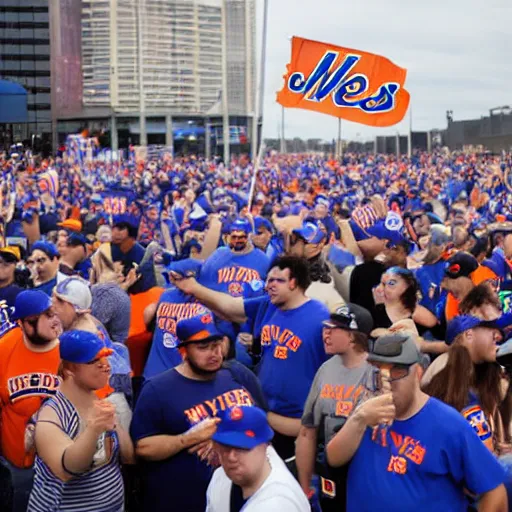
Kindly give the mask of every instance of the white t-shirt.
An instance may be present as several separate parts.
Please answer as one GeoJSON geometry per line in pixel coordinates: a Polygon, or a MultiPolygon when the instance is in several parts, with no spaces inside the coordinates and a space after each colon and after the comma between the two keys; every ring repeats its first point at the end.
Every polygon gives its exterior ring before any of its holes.
{"type": "MultiPolygon", "coordinates": [[[[269,446],[266,451],[272,469],[270,474],[262,485],[248,500],[242,508],[242,512],[310,512],[311,508],[307,498],[299,485],[273,447],[269,446]]],[[[224,469],[221,467],[216,470],[208,487],[207,494],[207,505],[206,512],[230,512],[230,498],[232,482],[225,474],[224,469]]]]}

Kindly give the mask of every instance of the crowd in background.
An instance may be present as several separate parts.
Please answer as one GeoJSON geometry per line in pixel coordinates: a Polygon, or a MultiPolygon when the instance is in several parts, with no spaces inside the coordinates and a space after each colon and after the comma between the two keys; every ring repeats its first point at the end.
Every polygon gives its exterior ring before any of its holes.
{"type": "Polygon", "coordinates": [[[512,481],[510,469],[512,404],[509,389],[512,347],[508,340],[512,326],[512,156],[441,151],[401,156],[348,153],[342,156],[265,154],[257,173],[246,155],[234,157],[231,162],[158,154],[151,158],[134,150],[109,159],[70,150],[45,160],[18,146],[0,155],[0,502],[6,510],[155,511],[267,511],[463,510],[506,511],[512,481]]]}

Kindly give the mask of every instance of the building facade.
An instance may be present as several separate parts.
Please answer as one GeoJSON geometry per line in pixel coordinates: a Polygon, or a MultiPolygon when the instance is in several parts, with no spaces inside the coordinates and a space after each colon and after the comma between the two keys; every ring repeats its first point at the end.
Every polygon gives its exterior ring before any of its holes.
{"type": "Polygon", "coordinates": [[[52,132],[51,99],[50,42],[49,5],[48,0],[0,0],[0,78],[18,83],[26,89],[27,95],[28,123],[18,124],[5,128],[9,133],[4,132],[0,135],[1,139],[9,139],[18,141],[29,140],[36,134],[40,140],[50,141],[52,132]]]}
{"type": "Polygon", "coordinates": [[[85,128],[102,129],[110,134],[112,147],[125,147],[129,144],[181,144],[181,134],[186,133],[192,150],[201,142],[204,151],[209,144],[223,142],[218,127],[222,125],[223,105],[222,78],[225,70],[227,81],[227,105],[232,143],[247,142],[254,108],[255,78],[255,0],[86,0],[79,2],[56,0],[52,13],[54,50],[53,80],[60,96],[55,106],[56,137],[85,128]],[[62,65],[64,53],[70,53],[70,46],[62,41],[73,39],[74,55],[67,55],[67,61],[80,62],[81,85],[74,83],[76,75],[64,77],[62,65]],[[223,68],[223,38],[225,34],[225,66],[223,68]]]}

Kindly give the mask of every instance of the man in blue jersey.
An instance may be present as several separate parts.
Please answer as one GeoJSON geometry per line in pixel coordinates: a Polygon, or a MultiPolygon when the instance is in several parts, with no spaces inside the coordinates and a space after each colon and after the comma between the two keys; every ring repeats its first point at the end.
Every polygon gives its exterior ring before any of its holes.
{"type": "Polygon", "coordinates": [[[508,511],[504,471],[491,452],[485,447],[472,427],[459,412],[422,392],[419,385],[421,355],[414,340],[408,336],[396,334],[376,339],[367,360],[380,369],[381,376],[386,369],[391,390],[361,404],[327,446],[326,453],[330,466],[337,467],[350,463],[347,484],[347,512],[367,512],[377,510],[391,510],[395,512],[424,511],[440,511],[467,512],[469,503],[468,495],[478,495],[478,510],[486,512],[504,512],[508,511]]]}
{"type": "MultiPolygon", "coordinates": [[[[254,246],[248,237],[252,231],[252,224],[246,219],[240,218],[231,223],[228,240],[230,246],[218,248],[206,261],[201,269],[199,282],[210,289],[226,293],[234,297],[242,297],[246,298],[257,295],[261,295],[263,291],[262,283],[266,277],[270,263],[268,258],[264,252],[254,246]]],[[[229,322],[221,322],[217,324],[220,329],[233,343],[239,331],[229,322]]],[[[243,328],[244,333],[249,329],[243,328]]],[[[234,350],[230,350],[231,356],[234,350]]]]}
{"type": "Polygon", "coordinates": [[[142,509],[153,512],[168,511],[170,507],[181,512],[203,512],[206,507],[206,491],[213,469],[211,437],[216,429],[218,413],[236,405],[254,405],[252,395],[234,379],[230,371],[223,368],[222,335],[215,327],[213,316],[208,310],[194,316],[178,320],[176,327],[176,335],[179,341],[178,347],[183,357],[181,364],[146,381],[137,402],[131,426],[131,434],[135,444],[136,453],[142,460],[143,490],[143,502],[142,509]]]}
{"type": "Polygon", "coordinates": [[[322,321],[329,319],[329,310],[321,302],[306,297],[305,291],[310,285],[308,264],[305,259],[294,257],[282,257],[277,260],[267,276],[266,287],[268,295],[251,299],[230,296],[210,289],[200,284],[193,278],[171,273],[172,280],[184,293],[192,295],[220,316],[236,323],[243,323],[248,320],[252,323],[254,339],[252,354],[261,354],[258,375],[269,404],[269,421],[276,434],[273,444],[280,456],[286,459],[294,456],[296,438],[300,429],[300,420],[308,393],[317,370],[326,359],[322,338],[322,321]]]}

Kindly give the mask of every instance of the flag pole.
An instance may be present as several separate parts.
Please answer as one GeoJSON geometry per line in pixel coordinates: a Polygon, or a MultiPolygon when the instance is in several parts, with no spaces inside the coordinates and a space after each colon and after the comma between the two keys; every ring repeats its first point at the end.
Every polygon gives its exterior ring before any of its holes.
{"type": "Polygon", "coordinates": [[[251,208],[253,202],[253,198],[255,189],[257,176],[265,147],[265,143],[262,141],[260,145],[259,150],[253,169],[253,175],[251,181],[248,202],[248,210],[250,214],[251,208]]]}
{"type": "Polygon", "coordinates": [[[281,138],[280,151],[282,155],[286,152],[285,133],[285,129],[284,125],[285,121],[285,111],[284,106],[282,106],[281,119],[281,138]]]}
{"type": "Polygon", "coordinates": [[[227,50],[227,1],[223,0],[221,9],[222,23],[222,37],[221,41],[222,51],[222,102],[223,124],[223,158],[225,167],[229,169],[230,161],[230,133],[229,118],[228,95],[228,79],[227,50]]]}
{"type": "Polygon", "coordinates": [[[342,142],[342,125],[341,118],[338,118],[338,132],[337,149],[337,153],[336,158],[341,159],[343,155],[342,142]]]}
{"type": "Polygon", "coordinates": [[[255,90],[254,105],[254,111],[252,131],[253,142],[251,153],[253,164],[259,153],[258,150],[259,129],[258,131],[260,117],[263,125],[263,105],[264,101],[265,79],[266,44],[267,36],[268,14],[268,0],[264,0],[264,12],[262,34],[262,43],[260,60],[259,83],[259,90],[255,90]]]}
{"type": "Polygon", "coordinates": [[[412,154],[412,105],[410,105],[409,108],[409,122],[408,141],[408,157],[411,158],[412,154]]]}

